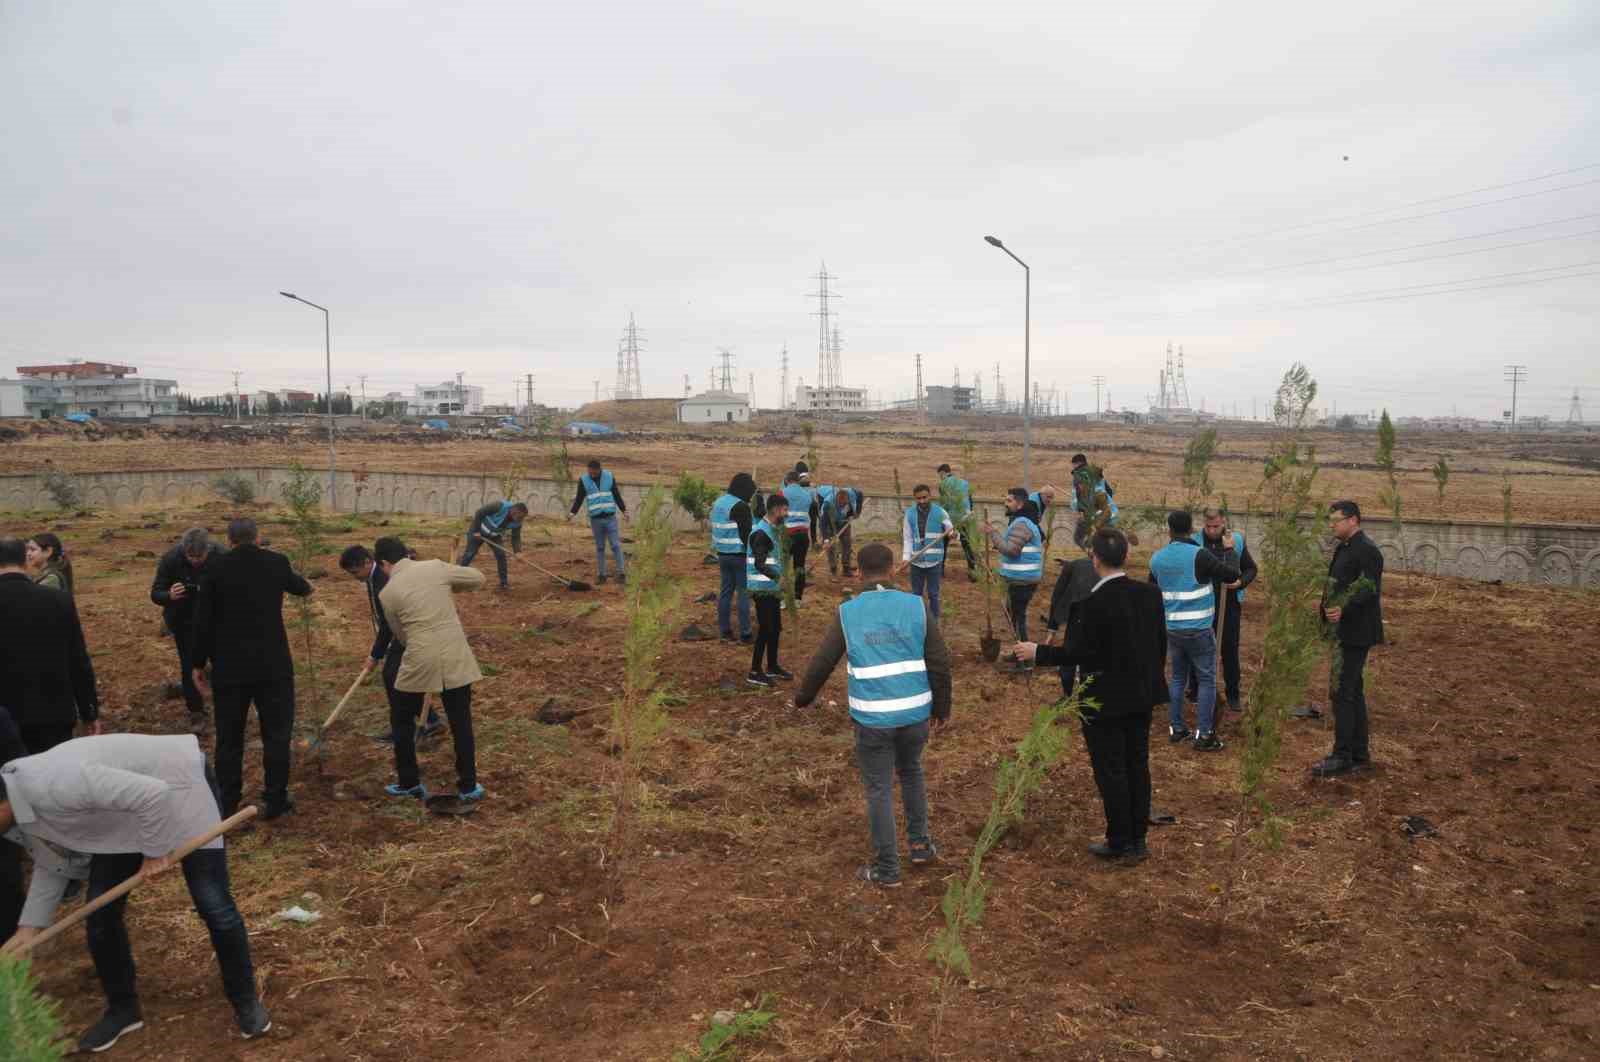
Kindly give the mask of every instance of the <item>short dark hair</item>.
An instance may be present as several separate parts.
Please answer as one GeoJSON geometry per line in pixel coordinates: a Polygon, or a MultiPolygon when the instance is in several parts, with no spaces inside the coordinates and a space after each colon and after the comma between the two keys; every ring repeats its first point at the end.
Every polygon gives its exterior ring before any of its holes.
{"type": "Polygon", "coordinates": [[[947,463],[941,464],[937,467],[936,472],[942,474],[947,474],[952,472],[951,466],[947,463]]]}
{"type": "Polygon", "coordinates": [[[341,554],[339,564],[342,570],[352,572],[358,569],[372,559],[372,553],[364,546],[357,543],[346,548],[341,554]]]}
{"type": "Polygon", "coordinates": [[[769,512],[776,508],[789,508],[789,502],[786,496],[780,492],[774,492],[766,498],[766,511],[769,512]]]}
{"type": "Polygon", "coordinates": [[[783,482],[785,485],[799,482],[799,473],[794,470],[789,470],[784,475],[783,482]]]}
{"type": "Polygon", "coordinates": [[[514,502],[508,512],[514,512],[520,509],[525,515],[529,513],[529,506],[524,502],[514,502]]]}
{"type": "Polygon", "coordinates": [[[1329,507],[1329,513],[1337,512],[1346,517],[1353,517],[1359,521],[1361,517],[1361,511],[1359,506],[1355,501],[1347,499],[1333,501],[1329,507]]]}
{"type": "Polygon", "coordinates": [[[913,487],[913,495],[919,492],[927,491],[931,494],[931,488],[926,484],[918,484],[913,487]]]}
{"type": "Polygon", "coordinates": [[[794,468],[795,473],[809,473],[809,466],[804,460],[796,461],[794,468]]]}
{"type": "Polygon", "coordinates": [[[598,470],[602,468],[601,462],[597,459],[590,459],[587,463],[586,467],[591,470],[598,470]]]}
{"type": "Polygon", "coordinates": [[[249,517],[235,517],[229,521],[227,532],[228,540],[231,545],[252,544],[256,542],[258,535],[258,529],[255,521],[249,517]]]}
{"type": "Polygon", "coordinates": [[[0,566],[11,566],[20,567],[26,564],[26,545],[23,539],[10,536],[0,537],[0,566]]]}
{"type": "Polygon", "coordinates": [[[857,563],[864,576],[884,575],[890,572],[894,563],[893,553],[887,545],[875,542],[864,545],[857,554],[857,563]]]}
{"type": "Polygon", "coordinates": [[[1075,453],[1071,459],[1071,463],[1075,466],[1087,464],[1087,457],[1082,453],[1075,453]]]}
{"type": "Polygon", "coordinates": [[[1193,518],[1191,513],[1186,510],[1173,510],[1168,513],[1167,522],[1170,534],[1175,537],[1191,535],[1193,530],[1193,518]]]}
{"type": "Polygon", "coordinates": [[[1128,540],[1123,532],[1113,527],[1105,527],[1095,532],[1090,543],[1091,552],[1106,566],[1120,569],[1125,565],[1129,547],[1128,540]]]}
{"type": "Polygon", "coordinates": [[[1023,487],[1013,487],[1008,490],[1008,495],[1017,500],[1025,503],[1030,500],[1028,491],[1023,487]]]}
{"type": "Polygon", "coordinates": [[[396,537],[385,537],[377,540],[374,545],[374,556],[379,562],[392,564],[410,557],[411,552],[403,541],[396,537]]]}

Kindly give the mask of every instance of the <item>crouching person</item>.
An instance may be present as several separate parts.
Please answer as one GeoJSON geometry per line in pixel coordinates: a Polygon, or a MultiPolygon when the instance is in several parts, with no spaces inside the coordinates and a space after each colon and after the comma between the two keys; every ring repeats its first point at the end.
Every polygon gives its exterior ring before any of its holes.
{"type": "Polygon", "coordinates": [[[893,800],[894,776],[899,776],[907,826],[910,860],[913,865],[929,864],[938,854],[929,831],[927,802],[921,758],[930,730],[947,722],[952,704],[949,654],[924,599],[891,586],[892,552],[886,545],[874,543],[862,548],[857,559],[864,592],[842,604],[825,638],[808,665],[794,702],[798,708],[810,705],[842,656],[847,658],[849,713],[855,724],[857,762],[863,778],[874,860],[857,871],[857,879],[886,888],[899,887],[901,878],[893,800]]]}
{"type": "MultiPolygon", "coordinates": [[[[154,874],[170,869],[169,855],[185,842],[217,826],[221,816],[214,782],[196,737],[117,734],[73,739],[40,754],[13,759],[0,767],[0,833],[32,852],[36,864],[16,940],[24,943],[48,926],[68,882],[87,864],[87,901],[91,901],[137,873],[154,874]]],[[[225,990],[244,1039],[267,1033],[272,1023],[257,993],[246,927],[231,894],[222,837],[184,857],[180,864],[195,909],[209,930],[225,990]]],[[[87,944],[107,1000],[107,1012],[79,1041],[80,1052],[99,1052],[110,1048],[121,1036],[144,1027],[125,915],[126,895],[87,917],[87,944]]]]}

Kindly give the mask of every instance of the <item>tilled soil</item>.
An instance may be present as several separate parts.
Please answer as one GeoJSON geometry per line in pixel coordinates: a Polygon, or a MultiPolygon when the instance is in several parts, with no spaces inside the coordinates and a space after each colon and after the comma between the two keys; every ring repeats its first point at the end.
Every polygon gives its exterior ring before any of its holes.
{"type": "MultiPolygon", "coordinates": [[[[656,1059],[693,1044],[713,1013],[771,996],[779,1019],[745,1058],[1586,1058],[1600,1052],[1600,910],[1594,844],[1600,789],[1595,716],[1600,596],[1394,575],[1384,585],[1391,645],[1374,653],[1368,681],[1376,771],[1347,781],[1313,782],[1306,768],[1332,744],[1329,724],[1290,721],[1269,790],[1286,832],[1282,848],[1245,844],[1226,924],[1218,923],[1237,802],[1237,743],[1216,755],[1167,744],[1161,718],[1151,730],[1156,805],[1179,824],[1152,830],[1152,859],[1133,869],[1101,866],[1083,850],[1104,829],[1097,796],[1076,734],[1019,826],[989,858],[986,917],[968,936],[976,980],[940,986],[928,954],[947,877],[960,872],[992,797],[995,768],[1059,688],[1052,672],[1011,678],[978,659],[984,599],[955,569],[945,584],[945,628],[956,657],[954,722],[925,755],[933,828],[945,860],[886,893],[852,880],[869,851],[840,673],[813,710],[787,708],[788,692],[745,687],[746,648],[668,639],[660,660],[672,722],[641,774],[637,846],[612,852],[608,830],[617,765],[604,727],[621,683],[625,598],[615,583],[575,594],[518,565],[511,594],[463,594],[457,602],[487,677],[474,695],[481,780],[492,795],[475,816],[441,819],[380,794],[393,777],[380,684],[353,697],[318,758],[297,747],[294,786],[300,812],[231,841],[231,870],[275,1028],[261,1044],[238,1041],[205,935],[175,874],[138,890],[128,908],[148,1025],[115,1048],[129,1059],[656,1059]],[[553,696],[559,708],[603,707],[554,726],[535,719],[553,696]],[[271,919],[296,902],[323,914],[309,927],[271,919]],[[1438,835],[1409,840],[1400,821],[1420,814],[1438,835]],[[623,859],[623,902],[607,902],[608,876],[623,859]]],[[[112,728],[181,733],[187,715],[162,689],[178,665],[146,593],[156,554],[190,521],[222,528],[221,506],[201,511],[111,515],[64,521],[77,568],[78,598],[112,728]]],[[[372,638],[364,594],[333,562],[342,545],[399,532],[425,555],[442,555],[459,526],[399,516],[362,518],[331,534],[315,592],[317,681],[295,628],[301,731],[309,737],[357,671],[372,638]]],[[[78,933],[41,955],[36,969],[75,1033],[99,1016],[102,999],[78,933]]],[[[784,633],[782,662],[799,673],[847,584],[823,573],[784,633]]],[[[537,522],[524,537],[534,559],[572,577],[594,578],[588,534],[566,524],[537,522]]],[[[715,629],[714,605],[687,603],[716,582],[699,534],[680,534],[671,563],[690,589],[673,624],[715,629]]],[[[436,789],[453,786],[448,737],[424,747],[424,780],[436,789]]],[[[1244,611],[1246,684],[1259,657],[1263,604],[1255,593],[1244,611]]],[[[247,793],[259,782],[259,748],[247,753],[247,793]]],[[[277,548],[288,544],[285,527],[263,523],[277,548]]]]}

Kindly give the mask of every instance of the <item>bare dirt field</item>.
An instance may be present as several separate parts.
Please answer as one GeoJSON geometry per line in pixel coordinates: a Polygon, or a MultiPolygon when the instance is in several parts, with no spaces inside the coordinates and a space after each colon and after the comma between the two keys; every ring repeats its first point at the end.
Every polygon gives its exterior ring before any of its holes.
{"type": "MultiPolygon", "coordinates": [[[[1503,477],[1510,476],[1514,521],[1600,524],[1600,437],[1589,435],[1412,434],[1401,431],[1398,448],[1401,489],[1408,517],[1501,521],[1503,477]],[[1439,500],[1431,468],[1441,454],[1452,468],[1443,501],[1439,500]]],[[[216,429],[134,429],[97,435],[64,428],[45,431],[34,424],[27,435],[4,446],[8,470],[26,473],[52,467],[66,472],[282,465],[295,458],[314,468],[326,466],[326,437],[312,428],[270,431],[262,437],[216,429]]],[[[1021,425],[995,425],[979,419],[956,425],[919,425],[908,417],[886,416],[870,423],[821,424],[816,441],[824,480],[857,484],[869,493],[892,491],[897,473],[906,493],[944,461],[961,466],[961,439],[976,443],[975,468],[963,470],[981,495],[994,498],[1021,481],[1021,425]]],[[[764,416],[755,425],[690,435],[657,418],[620,438],[569,440],[574,458],[600,457],[627,484],[675,476],[685,467],[722,486],[736,470],[754,468],[762,485],[772,484],[806,450],[797,419],[764,416]]],[[[1068,483],[1070,454],[1082,450],[1105,468],[1121,506],[1158,505],[1185,495],[1179,480],[1183,450],[1195,429],[1174,427],[1054,426],[1045,421],[1033,432],[1031,483],[1068,483]]],[[[519,461],[534,476],[546,474],[545,450],[539,441],[466,438],[374,427],[340,433],[340,467],[376,471],[502,472],[519,461]]],[[[1319,482],[1326,497],[1352,497],[1376,511],[1382,475],[1374,464],[1374,433],[1312,432],[1323,468],[1319,482]]],[[[1268,425],[1221,424],[1213,480],[1233,508],[1249,508],[1272,435],[1268,425]]]]}
{"type": "MultiPolygon", "coordinates": [[[[358,691],[318,759],[298,748],[293,778],[299,813],[230,842],[232,873],[275,1028],[263,1043],[240,1047],[201,925],[173,875],[137,892],[129,908],[148,1025],[116,1047],[118,1057],[159,1059],[663,1059],[694,1044],[711,1014],[771,996],[778,1016],[765,1039],[740,1044],[749,1059],[1410,1058],[1593,1058],[1600,1050],[1600,894],[1595,887],[1600,768],[1594,706],[1600,698],[1600,595],[1394,575],[1383,586],[1391,644],[1374,654],[1369,684],[1376,771],[1351,781],[1313,782],[1305,769],[1332,744],[1322,722],[1290,722],[1269,794],[1289,828],[1281,850],[1249,845],[1230,919],[1215,932],[1236,797],[1237,747],[1209,756],[1152,737],[1156,804],[1179,824],[1151,831],[1153,858],[1137,868],[1106,868],[1083,851],[1104,824],[1078,736],[1017,828],[991,857],[987,916],[968,941],[977,977],[952,986],[940,1015],[936,970],[927,957],[947,876],[957,873],[990,804],[995,768],[1059,688],[1052,672],[1012,678],[978,658],[984,599],[963,577],[947,580],[945,629],[956,656],[954,723],[926,755],[933,828],[946,859],[885,894],[852,881],[868,845],[840,673],[815,710],[786,709],[787,693],[744,686],[745,648],[672,641],[659,662],[673,694],[669,730],[644,774],[643,851],[627,866],[625,903],[602,906],[613,760],[603,710],[620,691],[625,598],[615,585],[572,594],[519,565],[510,595],[470,594],[457,599],[486,677],[473,698],[486,805],[468,819],[431,818],[380,793],[393,776],[380,683],[358,691]],[[535,719],[549,697],[603,709],[556,726],[535,719]],[[323,913],[311,927],[271,920],[295,902],[323,913]],[[1399,827],[1405,815],[1425,815],[1439,834],[1412,841],[1399,827]]],[[[220,530],[230,511],[220,502],[202,509],[47,518],[74,551],[80,604],[112,728],[181,733],[185,709],[162,693],[178,666],[147,593],[155,558],[191,522],[220,530]]],[[[399,532],[425,555],[443,555],[460,522],[378,516],[347,519],[329,538],[317,585],[319,688],[296,634],[301,730],[314,728],[358,669],[371,637],[365,598],[333,560],[342,545],[399,532]]],[[[954,443],[870,437],[859,447],[824,439],[823,461],[871,487],[956,455],[954,443]]],[[[100,995],[79,934],[49,949],[36,968],[74,1031],[99,1016],[100,995]]],[[[1130,434],[1090,441],[1130,491],[1155,491],[1183,441],[1130,434]]],[[[1525,476],[1528,517],[1595,520],[1594,481],[1553,463],[1525,476]],[[1548,489],[1544,481],[1587,485],[1582,501],[1548,489]]],[[[524,537],[530,557],[565,574],[593,578],[586,530],[535,520],[524,537]]],[[[501,468],[510,445],[349,446],[353,459],[415,467],[466,459],[501,468]]],[[[786,616],[782,662],[799,671],[845,584],[822,573],[798,617],[786,616]]],[[[671,562],[690,590],[675,623],[714,628],[702,534],[682,533],[671,562]]],[[[68,468],[176,460],[170,451],[110,442],[54,446],[47,454],[68,468]]],[[[750,440],[695,448],[697,468],[788,464],[797,447],[750,440]]],[[[625,478],[684,465],[681,442],[597,446],[625,478]]],[[[316,449],[309,443],[261,451],[199,443],[176,462],[271,463],[316,449]]],[[[1501,454],[1460,454],[1482,469],[1452,497],[1494,516],[1501,454]]],[[[1246,685],[1259,659],[1263,614],[1254,598],[1244,612],[1246,685]]],[[[424,749],[424,781],[451,785],[448,739],[424,749]]],[[[1004,486],[1000,449],[984,439],[981,486],[1004,486]]],[[[1373,489],[1371,471],[1330,470],[1358,495],[1373,489]]],[[[1223,468],[1243,493],[1249,454],[1223,468]]],[[[259,783],[259,748],[247,754],[246,793],[259,783]]],[[[286,529],[261,509],[264,534],[286,541],[286,529]]],[[[8,515],[8,531],[39,529],[8,515]]]]}

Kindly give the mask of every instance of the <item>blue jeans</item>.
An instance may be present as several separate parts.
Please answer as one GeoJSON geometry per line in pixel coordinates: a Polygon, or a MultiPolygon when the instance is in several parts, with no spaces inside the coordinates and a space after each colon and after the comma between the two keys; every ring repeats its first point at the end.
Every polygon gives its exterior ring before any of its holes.
{"type": "Polygon", "coordinates": [[[480,537],[474,529],[469,528],[465,550],[458,564],[463,567],[471,567],[475,557],[487,540],[489,547],[495,558],[500,586],[508,586],[508,563],[501,536],[491,536],[486,539],[480,537]]]}
{"type": "Polygon", "coordinates": [[[1185,688],[1189,685],[1191,670],[1198,679],[1197,728],[1200,733],[1213,732],[1216,695],[1215,672],[1216,643],[1214,633],[1208,628],[1196,631],[1168,631],[1168,651],[1171,664],[1171,675],[1169,685],[1169,725],[1175,729],[1185,729],[1183,710],[1185,688]]]}
{"type": "Polygon", "coordinates": [[[873,728],[856,724],[856,756],[865,789],[870,837],[874,852],[873,868],[887,880],[898,880],[900,873],[893,802],[894,777],[898,773],[907,824],[908,841],[913,844],[929,844],[928,811],[921,755],[928,737],[929,722],[895,728],[873,728]]]}
{"type": "Polygon", "coordinates": [[[620,537],[619,518],[615,513],[605,517],[591,518],[591,528],[596,550],[598,575],[603,578],[606,574],[606,544],[610,545],[616,571],[620,575],[625,574],[626,569],[620,537]]]}
{"type": "Polygon", "coordinates": [[[925,597],[934,616],[939,617],[941,613],[940,594],[944,565],[942,560],[938,565],[924,568],[914,563],[910,566],[910,587],[913,594],[925,597]]]}
{"type": "Polygon", "coordinates": [[[732,634],[732,605],[736,591],[738,600],[739,633],[741,638],[748,639],[751,635],[750,598],[746,588],[747,569],[745,556],[741,554],[719,554],[720,587],[717,606],[719,632],[725,637],[732,634]]]}

